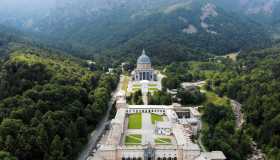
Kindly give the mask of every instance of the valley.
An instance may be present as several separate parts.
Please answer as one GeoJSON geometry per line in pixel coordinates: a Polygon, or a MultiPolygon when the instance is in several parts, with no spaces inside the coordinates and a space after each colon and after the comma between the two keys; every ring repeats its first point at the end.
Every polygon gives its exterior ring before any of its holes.
{"type": "Polygon", "coordinates": [[[279,28],[280,0],[163,0],[67,0],[40,2],[33,0],[2,0],[0,4],[0,159],[7,160],[138,160],[201,160],[205,159],[254,160],[280,160],[280,74],[279,69],[280,65],[279,28]]]}

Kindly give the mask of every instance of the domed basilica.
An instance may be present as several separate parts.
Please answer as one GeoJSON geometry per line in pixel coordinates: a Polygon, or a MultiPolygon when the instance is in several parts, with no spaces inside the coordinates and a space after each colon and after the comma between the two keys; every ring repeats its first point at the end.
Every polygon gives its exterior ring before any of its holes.
{"type": "Polygon", "coordinates": [[[138,58],[137,63],[137,67],[132,73],[132,77],[133,81],[140,81],[145,80],[152,81],[156,81],[157,79],[154,69],[152,67],[151,61],[149,57],[146,54],[144,49],[142,52],[142,55],[138,58]]]}

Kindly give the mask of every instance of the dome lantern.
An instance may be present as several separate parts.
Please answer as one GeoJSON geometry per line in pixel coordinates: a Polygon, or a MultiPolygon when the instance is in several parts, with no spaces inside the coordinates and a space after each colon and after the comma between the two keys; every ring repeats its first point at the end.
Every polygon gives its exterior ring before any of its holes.
{"type": "Polygon", "coordinates": [[[142,55],[138,58],[137,63],[138,64],[151,64],[150,58],[147,56],[145,51],[143,48],[142,55]]]}

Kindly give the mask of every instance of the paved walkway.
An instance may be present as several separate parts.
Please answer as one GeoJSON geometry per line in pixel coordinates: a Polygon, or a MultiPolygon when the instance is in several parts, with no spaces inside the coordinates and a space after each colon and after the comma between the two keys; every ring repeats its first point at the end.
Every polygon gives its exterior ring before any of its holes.
{"type": "Polygon", "coordinates": [[[149,143],[153,144],[154,142],[154,127],[152,123],[151,122],[151,114],[149,113],[142,113],[142,128],[143,132],[142,139],[142,144],[149,144],[149,143]]]}
{"type": "MultiPolygon", "coordinates": [[[[245,123],[244,115],[241,110],[242,106],[242,104],[241,104],[237,101],[231,99],[231,102],[232,108],[236,117],[236,126],[239,130],[242,126],[244,122],[245,123]]],[[[248,160],[265,160],[265,155],[262,151],[262,150],[258,148],[256,142],[253,141],[251,145],[251,147],[253,151],[253,153],[249,156],[248,160]]]]}
{"type": "Polygon", "coordinates": [[[142,97],[144,105],[148,105],[148,98],[147,94],[144,94],[142,97]]]}
{"type": "MultiPolygon", "coordinates": [[[[108,103],[108,108],[105,115],[104,115],[103,119],[101,119],[98,125],[93,132],[89,135],[88,140],[89,138],[88,142],[84,148],[83,148],[78,157],[77,160],[85,160],[92,156],[93,155],[92,151],[96,149],[97,144],[105,129],[108,124],[108,122],[110,115],[111,110],[116,99],[117,94],[121,89],[121,83],[123,80],[123,76],[121,76],[120,79],[120,81],[117,88],[112,94],[111,92],[111,99],[108,103]]],[[[97,157],[96,159],[98,159],[97,157]]]]}

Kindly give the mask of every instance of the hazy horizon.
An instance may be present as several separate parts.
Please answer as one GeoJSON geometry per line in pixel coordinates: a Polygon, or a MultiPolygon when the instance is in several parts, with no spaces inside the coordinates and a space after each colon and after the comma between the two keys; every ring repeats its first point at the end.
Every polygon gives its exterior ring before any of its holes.
{"type": "Polygon", "coordinates": [[[31,13],[35,11],[44,11],[55,6],[56,0],[49,0],[45,1],[35,0],[1,0],[0,3],[0,13],[11,14],[11,15],[20,13],[21,14],[31,13]]]}

